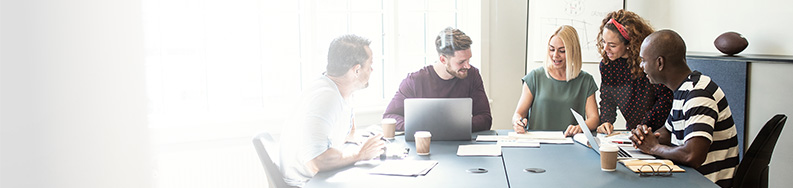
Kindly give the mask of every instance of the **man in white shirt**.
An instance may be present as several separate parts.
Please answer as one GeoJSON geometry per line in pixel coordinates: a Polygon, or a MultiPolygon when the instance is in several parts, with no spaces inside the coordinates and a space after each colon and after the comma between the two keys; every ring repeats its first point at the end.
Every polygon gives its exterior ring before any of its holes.
{"type": "Polygon", "coordinates": [[[301,97],[301,101],[297,109],[284,125],[284,129],[281,137],[280,168],[288,185],[301,187],[313,177],[318,172],[350,165],[358,161],[372,159],[380,154],[385,144],[381,139],[382,135],[378,134],[370,137],[361,143],[354,137],[355,128],[352,108],[350,102],[353,92],[367,87],[372,68],[372,52],[369,47],[370,41],[364,38],[353,35],[345,35],[333,40],[330,45],[326,72],[307,87],[301,97]],[[350,148],[345,148],[345,142],[357,143],[358,147],[350,148]]]}

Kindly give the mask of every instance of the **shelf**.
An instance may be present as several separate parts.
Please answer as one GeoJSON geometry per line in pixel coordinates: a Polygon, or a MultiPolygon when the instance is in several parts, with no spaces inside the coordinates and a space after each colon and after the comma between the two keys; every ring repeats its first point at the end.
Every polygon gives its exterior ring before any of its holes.
{"type": "Polygon", "coordinates": [[[699,59],[709,59],[730,60],[743,61],[754,62],[761,61],[774,62],[778,62],[793,63],[793,56],[777,55],[760,55],[744,54],[740,54],[733,56],[729,56],[722,54],[718,53],[698,52],[687,52],[686,58],[699,59]]]}

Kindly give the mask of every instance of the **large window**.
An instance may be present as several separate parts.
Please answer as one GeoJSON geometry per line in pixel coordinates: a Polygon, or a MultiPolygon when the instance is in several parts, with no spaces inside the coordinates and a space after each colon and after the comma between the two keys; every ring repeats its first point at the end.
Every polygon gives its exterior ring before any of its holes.
{"type": "Polygon", "coordinates": [[[437,60],[433,40],[439,31],[448,26],[460,28],[474,39],[472,65],[479,67],[480,0],[300,0],[296,1],[266,0],[143,0],[148,94],[151,100],[150,124],[157,142],[180,142],[232,136],[251,136],[256,129],[278,131],[277,124],[299,96],[302,87],[324,71],[328,45],[333,38],[348,33],[356,34],[370,39],[374,58],[374,67],[369,88],[357,92],[355,106],[359,109],[384,109],[405,75],[437,60]]]}
{"type": "MultiPolygon", "coordinates": [[[[333,38],[348,33],[356,34],[370,39],[374,57],[374,71],[370,80],[370,87],[356,93],[355,111],[371,111],[371,120],[378,118],[406,74],[434,62],[437,58],[433,41],[439,31],[448,26],[460,28],[474,39],[472,65],[479,67],[481,1],[475,0],[143,0],[146,58],[147,90],[150,101],[150,125],[155,163],[154,170],[154,187],[266,187],[263,171],[248,138],[262,130],[279,132],[285,115],[293,106],[307,83],[320,76],[325,68],[328,45],[333,38]]],[[[356,122],[366,119],[358,115],[356,122]]]]}

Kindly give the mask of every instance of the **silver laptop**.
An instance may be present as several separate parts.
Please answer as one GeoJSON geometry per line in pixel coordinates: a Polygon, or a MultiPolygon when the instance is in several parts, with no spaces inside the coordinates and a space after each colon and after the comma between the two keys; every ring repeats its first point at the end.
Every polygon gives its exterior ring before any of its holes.
{"type": "MultiPolygon", "coordinates": [[[[622,160],[623,159],[655,159],[654,156],[643,153],[638,149],[628,146],[620,146],[618,153],[618,159],[622,160]]],[[[589,145],[599,154],[600,154],[599,150],[600,140],[592,135],[593,134],[589,131],[585,129],[583,131],[588,141],[589,145]]],[[[571,108],[570,109],[579,125],[587,126],[585,121],[581,115],[571,108]]]]}
{"type": "Polygon", "coordinates": [[[405,141],[414,141],[414,133],[417,131],[429,131],[432,135],[432,141],[452,141],[471,140],[472,114],[472,98],[409,98],[404,100],[405,136],[405,141]]]}

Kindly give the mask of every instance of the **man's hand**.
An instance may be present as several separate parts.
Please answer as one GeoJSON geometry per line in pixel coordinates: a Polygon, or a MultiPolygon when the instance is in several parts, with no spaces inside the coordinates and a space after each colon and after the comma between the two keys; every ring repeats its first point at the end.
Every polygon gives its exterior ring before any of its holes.
{"type": "MultiPolygon", "coordinates": [[[[582,133],[582,130],[580,126],[578,125],[569,125],[567,129],[565,130],[564,135],[567,137],[572,136],[578,133],[582,133]]],[[[586,130],[589,131],[589,129],[586,130]]]]}
{"type": "Polygon", "coordinates": [[[385,147],[385,143],[382,139],[383,135],[381,134],[376,134],[378,135],[371,136],[364,142],[359,151],[356,159],[359,161],[362,160],[368,160],[376,157],[380,155],[383,151],[384,145],[385,147]]]}
{"type": "Polygon", "coordinates": [[[640,149],[643,153],[653,154],[652,151],[658,144],[659,146],[658,138],[660,135],[660,133],[652,133],[651,128],[645,125],[639,125],[631,132],[633,134],[629,138],[633,143],[636,148],[640,149]]]}
{"type": "Polygon", "coordinates": [[[597,127],[597,132],[599,133],[610,134],[612,133],[614,128],[613,124],[609,123],[610,122],[606,122],[597,127]]]}

